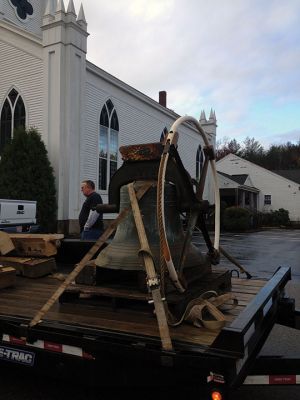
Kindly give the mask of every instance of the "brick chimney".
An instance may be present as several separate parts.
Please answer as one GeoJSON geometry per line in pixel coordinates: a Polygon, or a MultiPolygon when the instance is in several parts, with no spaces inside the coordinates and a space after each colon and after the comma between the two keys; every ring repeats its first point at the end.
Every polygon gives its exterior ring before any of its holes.
{"type": "Polygon", "coordinates": [[[160,91],[159,94],[159,104],[163,106],[163,107],[167,107],[167,92],[165,91],[160,91]]]}

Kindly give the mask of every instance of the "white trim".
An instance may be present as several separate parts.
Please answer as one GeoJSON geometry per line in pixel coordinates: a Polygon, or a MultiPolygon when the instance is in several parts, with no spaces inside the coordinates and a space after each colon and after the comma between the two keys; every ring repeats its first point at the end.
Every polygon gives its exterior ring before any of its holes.
{"type": "MultiPolygon", "coordinates": [[[[33,44],[36,44],[41,45],[42,43],[41,39],[34,33],[27,31],[26,32],[23,28],[16,25],[10,20],[6,18],[3,18],[0,22],[0,23],[5,25],[5,29],[14,33],[15,34],[19,35],[20,37],[35,43],[33,44]]],[[[3,39],[1,36],[1,40],[3,39]]]]}
{"type": "Polygon", "coordinates": [[[243,384],[244,385],[296,385],[300,384],[300,375],[292,375],[294,374],[289,375],[285,374],[286,375],[251,375],[247,376],[243,384]]]}
{"type": "Polygon", "coordinates": [[[73,346],[57,343],[41,340],[37,340],[33,343],[29,343],[24,339],[17,338],[6,334],[2,334],[2,342],[6,342],[17,345],[33,347],[48,351],[76,356],[83,358],[95,359],[93,356],[83,351],[83,349],[79,347],[73,346]]]}

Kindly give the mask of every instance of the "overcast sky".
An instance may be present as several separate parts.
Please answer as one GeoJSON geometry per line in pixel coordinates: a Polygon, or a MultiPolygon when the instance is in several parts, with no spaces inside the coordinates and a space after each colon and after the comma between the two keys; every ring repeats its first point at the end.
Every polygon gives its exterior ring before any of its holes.
{"type": "Polygon", "coordinates": [[[199,119],[201,110],[205,111],[208,119],[211,108],[215,111],[218,125],[217,136],[219,140],[225,137],[234,138],[241,142],[247,137],[253,137],[266,147],[273,143],[278,144],[290,141],[296,143],[300,140],[300,0],[109,0],[73,0],[77,12],[82,1],[89,31],[87,59],[123,81],[156,100],[160,90],[167,90],[167,106],[181,115],[190,115],[199,119]]]}

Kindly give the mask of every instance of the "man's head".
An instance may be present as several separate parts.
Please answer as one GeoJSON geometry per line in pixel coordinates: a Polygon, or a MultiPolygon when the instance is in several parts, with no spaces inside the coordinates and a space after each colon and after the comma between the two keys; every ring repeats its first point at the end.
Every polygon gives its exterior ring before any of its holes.
{"type": "Polygon", "coordinates": [[[88,196],[93,192],[95,191],[95,185],[93,181],[89,180],[85,180],[81,182],[81,192],[82,192],[84,196],[88,196]]]}

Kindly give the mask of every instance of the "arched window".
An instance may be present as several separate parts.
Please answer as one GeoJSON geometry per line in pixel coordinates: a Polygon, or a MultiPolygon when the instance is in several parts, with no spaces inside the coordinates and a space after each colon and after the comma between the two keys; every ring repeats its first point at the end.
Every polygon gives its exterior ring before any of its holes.
{"type": "Polygon", "coordinates": [[[164,143],[165,138],[168,133],[168,131],[166,127],[165,127],[162,132],[160,138],[160,142],[163,143],[164,143]]]}
{"type": "Polygon", "coordinates": [[[115,173],[117,169],[118,149],[118,142],[119,124],[117,114],[113,104],[109,98],[104,105],[101,111],[100,118],[99,143],[99,173],[98,188],[101,190],[106,190],[111,177],[115,173]]]}
{"type": "Polygon", "coordinates": [[[1,111],[0,122],[0,154],[2,153],[5,146],[11,139],[13,135],[13,130],[21,126],[25,128],[26,115],[24,103],[22,98],[18,92],[14,89],[12,89],[5,100],[1,111]]]}
{"type": "Polygon", "coordinates": [[[200,178],[203,166],[204,158],[202,149],[201,145],[199,145],[197,150],[196,159],[196,179],[199,180],[200,178]]]}

